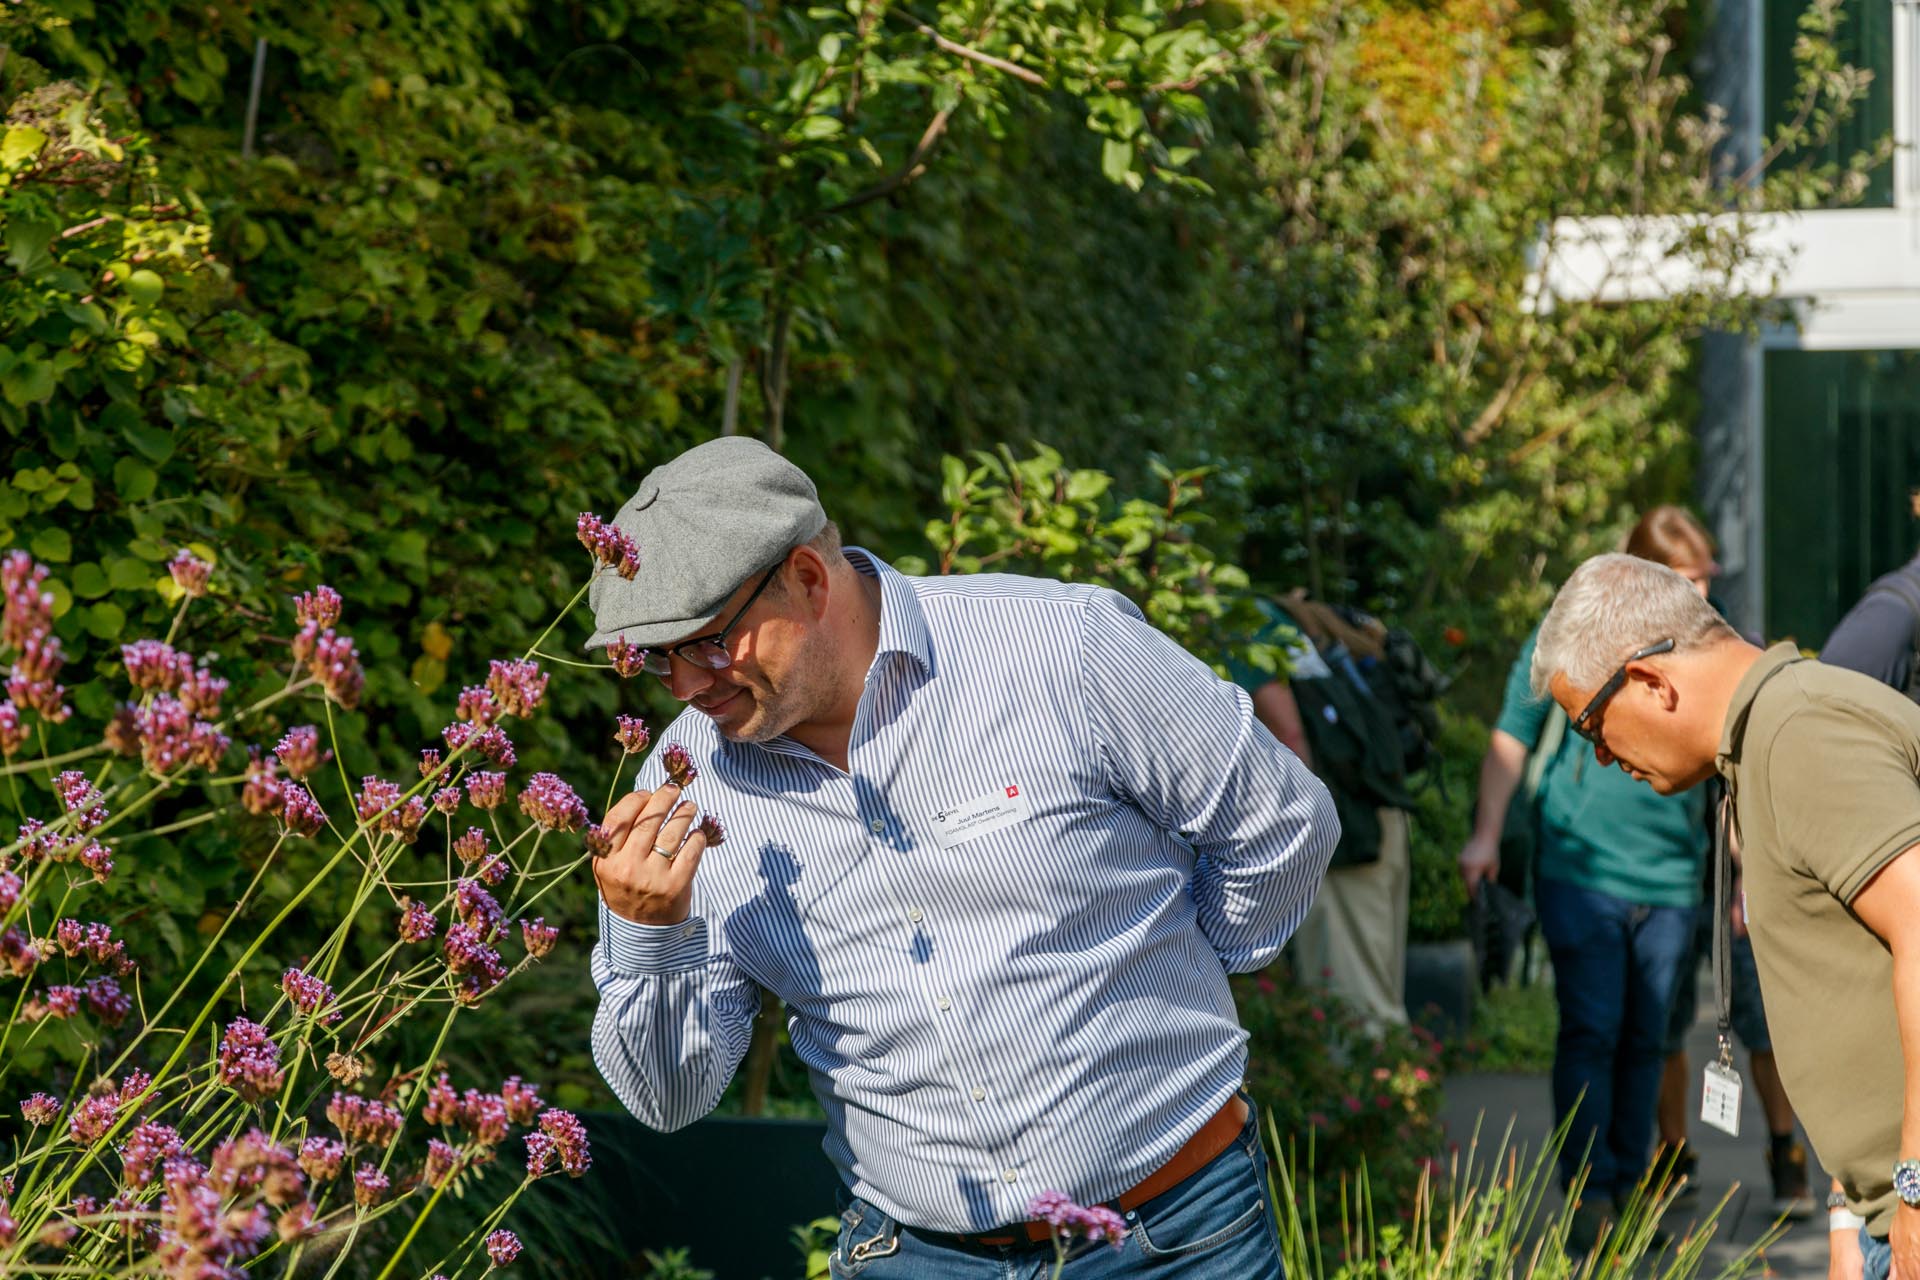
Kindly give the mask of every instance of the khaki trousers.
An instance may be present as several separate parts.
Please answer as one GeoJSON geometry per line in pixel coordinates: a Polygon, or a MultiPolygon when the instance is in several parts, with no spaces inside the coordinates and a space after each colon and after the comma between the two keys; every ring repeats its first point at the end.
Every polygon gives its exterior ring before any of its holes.
{"type": "Polygon", "coordinates": [[[1371,864],[1330,870],[1312,908],[1290,942],[1297,972],[1304,980],[1322,982],[1357,1009],[1371,1025],[1408,1023],[1404,1006],[1406,946],[1410,883],[1409,815],[1401,809],[1377,809],[1382,833],[1380,856],[1371,864]]]}

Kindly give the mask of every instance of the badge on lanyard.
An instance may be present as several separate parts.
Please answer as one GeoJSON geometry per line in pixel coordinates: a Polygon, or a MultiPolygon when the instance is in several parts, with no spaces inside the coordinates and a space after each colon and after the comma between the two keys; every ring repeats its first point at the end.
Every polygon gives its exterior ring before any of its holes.
{"type": "Polygon", "coordinates": [[[1704,1070],[1701,1115],[1703,1122],[1733,1137],[1739,1137],[1741,1103],[1743,1086],[1739,1073],[1731,1066],[1730,1055],[1723,1042],[1722,1060],[1708,1063],[1704,1070]]]}

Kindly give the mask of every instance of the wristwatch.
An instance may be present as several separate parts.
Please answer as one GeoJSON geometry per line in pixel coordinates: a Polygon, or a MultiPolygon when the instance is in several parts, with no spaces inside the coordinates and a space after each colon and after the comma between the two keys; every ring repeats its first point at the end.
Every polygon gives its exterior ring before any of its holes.
{"type": "Polygon", "coordinates": [[[1901,1202],[1909,1207],[1920,1208],[1920,1159],[1903,1159],[1894,1164],[1892,1175],[1893,1187],[1901,1202]]]}
{"type": "Polygon", "coordinates": [[[1827,1197],[1826,1206],[1830,1212],[1846,1210],[1848,1206],[1846,1195],[1841,1191],[1830,1191],[1827,1197]]]}

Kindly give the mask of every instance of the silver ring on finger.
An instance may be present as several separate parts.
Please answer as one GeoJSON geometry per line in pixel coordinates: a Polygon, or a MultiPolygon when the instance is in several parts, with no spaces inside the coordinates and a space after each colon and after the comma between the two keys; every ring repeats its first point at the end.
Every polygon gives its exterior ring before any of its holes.
{"type": "Polygon", "coordinates": [[[654,853],[669,861],[673,860],[681,850],[677,848],[669,848],[666,844],[656,843],[653,849],[654,853]]]}

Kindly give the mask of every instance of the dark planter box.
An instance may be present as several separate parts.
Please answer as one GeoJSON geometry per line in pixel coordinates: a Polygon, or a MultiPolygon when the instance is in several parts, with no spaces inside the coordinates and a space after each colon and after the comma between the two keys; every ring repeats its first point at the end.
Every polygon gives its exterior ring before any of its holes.
{"type": "Polygon", "coordinates": [[[567,1232],[567,1257],[555,1271],[585,1277],[646,1275],[641,1251],[685,1248],[693,1265],[711,1271],[718,1280],[789,1280],[803,1273],[804,1263],[793,1242],[792,1228],[834,1213],[840,1180],[820,1149],[826,1125],[815,1121],[714,1117],[667,1135],[650,1130],[624,1113],[599,1113],[586,1117],[593,1139],[593,1169],[579,1182],[549,1179],[536,1185],[556,1197],[538,1216],[560,1226],[573,1215],[585,1213],[593,1229],[567,1232]]]}

